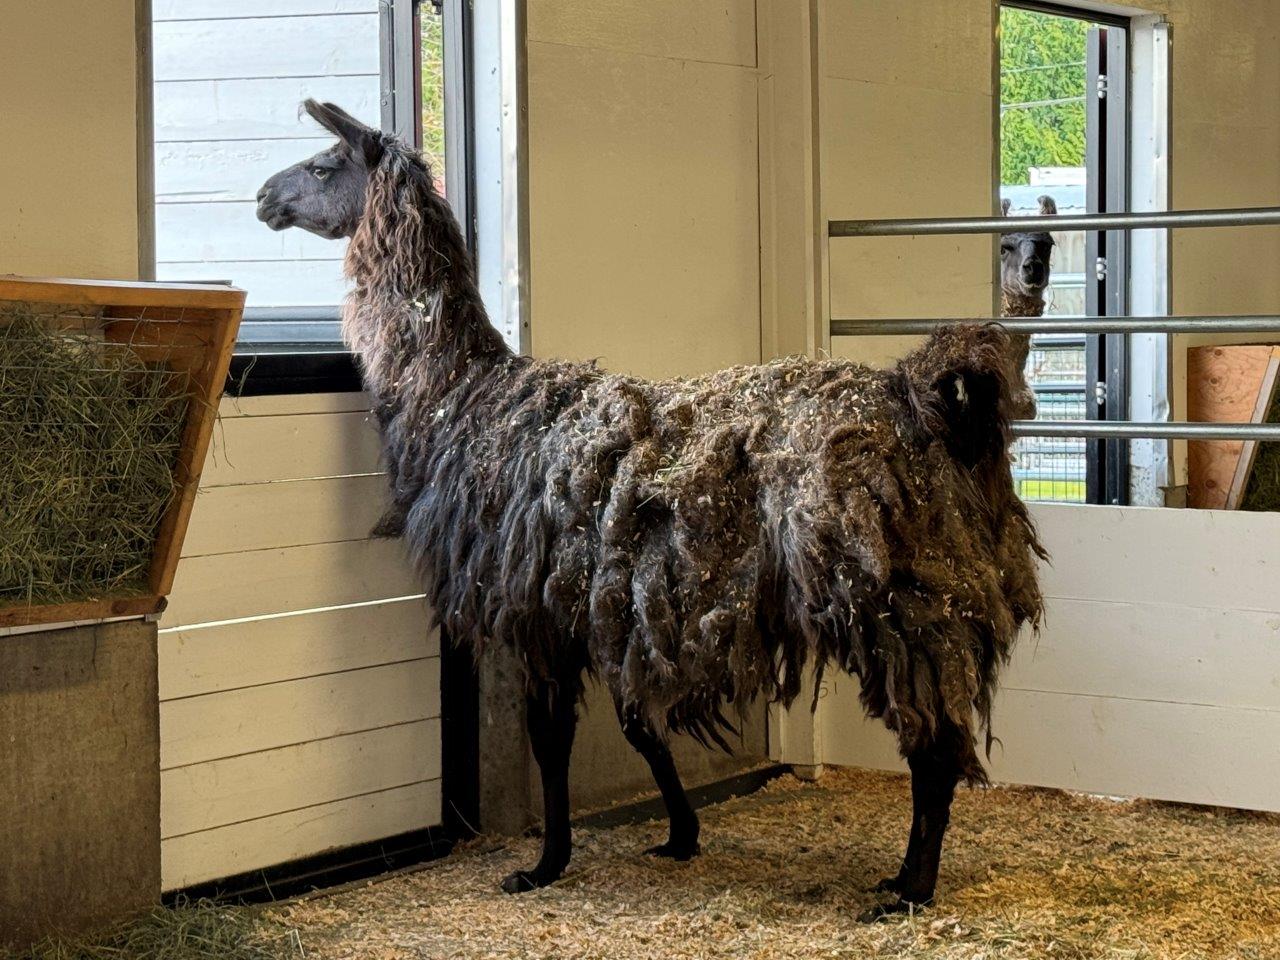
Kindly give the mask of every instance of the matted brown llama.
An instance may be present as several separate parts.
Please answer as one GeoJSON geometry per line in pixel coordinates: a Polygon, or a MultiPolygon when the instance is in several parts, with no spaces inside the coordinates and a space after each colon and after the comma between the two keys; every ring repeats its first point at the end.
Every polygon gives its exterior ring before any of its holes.
{"type": "Polygon", "coordinates": [[[393,506],[380,527],[405,536],[446,636],[479,652],[498,643],[514,648],[524,671],[529,736],[542,778],[546,825],[541,859],[502,882],[513,893],[555,882],[570,860],[568,770],[579,702],[588,673],[609,688],[626,737],[650,765],[670,815],[670,838],[650,853],[687,860],[699,851],[699,827],[666,744],[669,732],[686,732],[724,746],[729,714],[760,696],[789,705],[799,693],[803,671],[833,665],[859,677],[863,707],[892,730],[912,772],[913,818],[902,868],[877,888],[894,896],[871,912],[877,917],[932,902],[953,792],[959,781],[986,782],[976,738],[988,724],[997,675],[1022,625],[1040,618],[1036,533],[1010,477],[1008,418],[1021,373],[1009,364],[1007,335],[995,325],[965,325],[940,331],[888,371],[844,361],[794,358],[687,379],[652,382],[604,372],[592,364],[515,356],[488,321],[462,234],[419,154],[331,105],[307,101],[304,108],[339,142],[268,179],[258,196],[258,217],[276,230],[295,226],[328,238],[351,237],[345,267],[353,286],[344,308],[344,335],[358,356],[384,442],[393,506]]]}

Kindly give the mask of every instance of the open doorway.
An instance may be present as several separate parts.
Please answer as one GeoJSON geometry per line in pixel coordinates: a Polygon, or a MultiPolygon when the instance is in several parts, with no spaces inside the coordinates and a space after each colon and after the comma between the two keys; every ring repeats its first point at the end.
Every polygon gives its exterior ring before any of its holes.
{"type": "MultiPolygon", "coordinates": [[[[1011,218],[1047,213],[1078,214],[1126,210],[1129,176],[1127,88],[1128,28],[1125,20],[1029,0],[1010,0],[1000,7],[1000,165],[998,189],[1002,207],[1011,218]]],[[[1007,315],[1086,316],[1123,315],[1127,309],[1127,238],[1123,232],[1053,232],[1050,242],[1027,243],[1025,234],[1010,233],[1020,241],[1002,243],[1003,312],[1007,315]],[[1037,251],[1049,251],[1047,286],[1036,266],[1037,251]]],[[[1037,399],[1039,420],[1125,419],[1127,410],[1125,337],[1052,334],[1033,337],[1027,373],[1037,399]]],[[[1127,449],[1122,442],[1056,438],[1023,438],[1016,447],[1015,475],[1021,495],[1028,500],[1105,503],[1127,503],[1128,477],[1127,449]]]]}

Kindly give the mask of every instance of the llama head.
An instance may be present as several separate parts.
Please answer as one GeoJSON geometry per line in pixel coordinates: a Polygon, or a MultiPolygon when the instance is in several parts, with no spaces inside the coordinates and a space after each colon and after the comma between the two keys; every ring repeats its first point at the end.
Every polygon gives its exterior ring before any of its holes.
{"type": "MultiPolygon", "coordinates": [[[[1007,293],[1041,300],[1050,280],[1050,262],[1054,241],[1050,233],[1018,231],[1003,234],[1001,240],[1001,287],[1007,293]]],[[[1043,216],[1057,215],[1056,204],[1052,197],[1042,195],[1039,199],[1040,205],[1039,213],[1043,216]]],[[[1006,217],[1009,213],[1009,201],[1005,199],[1002,203],[1002,212],[1006,217]]]]}
{"type": "Polygon", "coordinates": [[[371,172],[376,169],[387,147],[384,135],[360,122],[335,105],[307,99],[302,106],[308,114],[339,139],[334,145],[277,173],[268,179],[257,194],[257,217],[276,231],[295,226],[328,239],[337,239],[354,235],[364,213],[367,188],[371,172]]]}

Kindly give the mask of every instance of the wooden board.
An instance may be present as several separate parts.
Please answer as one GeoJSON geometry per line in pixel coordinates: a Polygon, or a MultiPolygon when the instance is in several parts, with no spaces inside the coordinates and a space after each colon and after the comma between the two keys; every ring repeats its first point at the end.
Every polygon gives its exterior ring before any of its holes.
{"type": "MultiPolygon", "coordinates": [[[[300,414],[309,415],[320,415],[355,412],[368,413],[371,407],[371,402],[367,394],[360,392],[344,392],[257,396],[224,396],[219,408],[219,415],[222,421],[240,417],[284,416],[300,414]]],[[[276,479],[301,479],[298,477],[282,477],[276,479]]]]}
{"type": "Polygon", "coordinates": [[[291,17],[346,13],[377,12],[378,0],[153,0],[153,21],[217,19],[223,18],[234,19],[249,17],[291,17]]]}
{"type": "Polygon", "coordinates": [[[359,120],[376,127],[380,124],[379,81],[377,76],[227,80],[219,81],[176,81],[155,86],[154,105],[155,138],[158,143],[177,141],[320,137],[331,142],[331,138],[305,113],[299,116],[298,106],[308,96],[339,103],[359,120]]]}
{"type": "Polygon", "coordinates": [[[379,462],[381,441],[367,411],[360,410],[320,416],[302,413],[294,415],[229,418],[220,422],[204,473],[203,484],[205,489],[228,485],[381,473],[379,462]]]}
{"type": "MultiPolygon", "coordinates": [[[[277,172],[328,147],[331,139],[325,131],[317,129],[309,136],[290,139],[168,142],[156,144],[154,164],[157,216],[162,215],[164,206],[179,203],[245,201],[255,201],[257,192],[266,180],[277,172]]],[[[185,243],[189,238],[168,235],[167,230],[157,230],[160,256],[169,259],[179,259],[168,252],[174,242],[185,243]]],[[[242,235],[247,238],[253,232],[246,228],[242,235]]],[[[254,218],[252,223],[262,229],[254,218]]]]}
{"type": "Polygon", "coordinates": [[[164,770],[425,719],[439,713],[440,658],[434,657],[403,664],[394,664],[162,702],[161,707],[161,766],[164,770]]]}
{"type": "Polygon", "coordinates": [[[416,660],[439,655],[439,632],[427,628],[430,613],[421,597],[408,599],[356,604],[300,614],[275,616],[214,626],[160,630],[159,641],[159,691],[163,701],[416,660]]]}
{"type": "Polygon", "coordinates": [[[440,720],[433,718],[173,769],[161,774],[161,836],[165,839],[434,779],[441,777],[440,720]]]}
{"type": "MultiPolygon", "coordinates": [[[[156,232],[161,241],[157,251],[158,260],[165,263],[213,261],[234,265],[244,261],[303,260],[333,260],[341,255],[344,246],[302,230],[271,231],[258,222],[255,214],[256,200],[176,202],[158,203],[156,209],[156,232]],[[247,229],[252,224],[257,230],[247,229]]],[[[317,145],[309,140],[271,173],[304,159],[317,151],[317,145]]],[[[263,184],[264,176],[253,188],[254,192],[263,184]]],[[[298,146],[300,141],[285,141],[298,146]]]]}
{"type": "MultiPolygon", "coordinates": [[[[1259,423],[1267,422],[1277,398],[1280,384],[1280,346],[1273,349],[1259,389],[1257,401],[1250,422],[1259,423]]],[[[1226,509],[1240,509],[1259,451],[1259,441],[1250,440],[1243,443],[1239,460],[1227,495],[1226,509]]]]}
{"type": "Polygon", "coordinates": [[[441,781],[434,780],[284,813],[161,841],[161,872],[163,889],[169,891],[216,879],[436,825],[441,821],[441,781]]]}
{"type": "MultiPolygon", "coordinates": [[[[1250,422],[1259,405],[1259,397],[1273,353],[1272,346],[1236,345],[1191,347],[1187,352],[1188,420],[1200,422],[1250,422]]],[[[1222,509],[1226,506],[1244,449],[1242,441],[1189,441],[1188,446],[1188,506],[1204,509],[1222,509]]]]}
{"type": "Polygon", "coordinates": [[[227,281],[249,290],[248,305],[253,306],[270,306],[274,305],[336,307],[342,303],[347,292],[347,284],[341,272],[345,241],[331,243],[333,259],[300,260],[190,261],[161,262],[157,264],[158,275],[164,279],[188,281],[227,281]]]}

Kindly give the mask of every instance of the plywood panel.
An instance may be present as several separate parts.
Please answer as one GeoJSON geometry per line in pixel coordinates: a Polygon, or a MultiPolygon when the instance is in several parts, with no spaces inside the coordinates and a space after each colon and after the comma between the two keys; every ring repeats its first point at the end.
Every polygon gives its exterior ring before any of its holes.
{"type": "Polygon", "coordinates": [[[1240,610],[1280,611],[1280,514],[1103,507],[1035,503],[1031,508],[1052,558],[1052,566],[1045,569],[1040,582],[1047,596],[1101,601],[1134,602],[1240,610]]]}
{"type": "Polygon", "coordinates": [[[439,714],[440,667],[439,657],[170,701],[161,704],[161,766],[163,770],[429,718],[439,714]]]}
{"type": "Polygon", "coordinates": [[[381,442],[374,427],[364,411],[328,415],[291,415],[235,418],[222,421],[214,433],[214,445],[202,476],[202,485],[205,489],[234,484],[378,473],[381,442]]]}
{"type": "Polygon", "coordinates": [[[567,3],[562,0],[531,0],[527,11],[529,40],[616,50],[662,58],[733,64],[750,67],[756,64],[756,13],[754,0],[701,0],[697,4],[682,0],[650,0],[641,4],[628,0],[595,0],[589,3],[567,3]]]}
{"type": "Polygon", "coordinates": [[[153,0],[153,21],[279,16],[299,16],[320,14],[376,12],[378,0],[153,0]]]}
{"type": "Polygon", "coordinates": [[[421,594],[421,583],[409,564],[400,541],[381,540],[331,543],[184,559],[180,564],[170,602],[161,622],[163,627],[176,627],[421,594]]]}
{"type": "MultiPolygon", "coordinates": [[[[156,207],[157,258],[162,262],[207,261],[227,261],[226,271],[234,271],[240,261],[301,260],[307,259],[332,260],[342,255],[343,245],[297,229],[276,232],[266,228],[255,217],[256,202],[252,200],[234,201],[162,203],[156,207]]],[[[313,148],[296,154],[288,163],[299,161],[313,153],[313,148]]]]}
{"type": "MultiPolygon", "coordinates": [[[[1099,793],[1275,811],[1280,810],[1280,753],[1264,746],[1280,742],[1280,710],[1260,710],[1039,692],[1006,688],[997,696],[993,723],[1003,746],[995,746],[989,767],[993,780],[1099,793]]],[[[883,725],[862,719],[854,682],[844,676],[832,680],[824,710],[824,762],[905,771],[905,764],[897,757],[893,739],[883,725]]]]}
{"type": "Polygon", "coordinates": [[[191,557],[340,541],[365,539],[390,502],[387,481],[380,475],[363,476],[218,487],[203,491],[197,498],[197,506],[183,546],[183,557],[191,557]]]}
{"type": "Polygon", "coordinates": [[[161,847],[163,888],[168,891],[248,871],[439,824],[441,807],[440,784],[438,780],[330,803],[163,841],[161,847]]]}
{"type": "Polygon", "coordinates": [[[301,78],[210,81],[180,81],[156,85],[154,94],[155,138],[158,142],[200,140],[254,139],[311,137],[321,135],[323,130],[306,114],[299,115],[299,105],[307,96],[335,102],[362,121],[375,127],[380,124],[379,82],[377,77],[315,77],[301,78]]]}
{"type": "MultiPolygon", "coordinates": [[[[312,136],[277,140],[193,141],[161,143],[156,145],[155,178],[157,217],[165,213],[161,208],[168,204],[201,201],[254,201],[258,190],[268,178],[277,172],[328,147],[333,142],[330,135],[316,127],[312,136]]],[[[254,221],[255,226],[262,231],[262,225],[254,221]]],[[[282,236],[300,231],[286,231],[282,236]]]]}
{"type": "Polygon", "coordinates": [[[335,260],[267,261],[162,262],[157,265],[157,275],[161,280],[183,281],[228,281],[248,291],[246,306],[317,306],[332,308],[341,304],[347,292],[347,285],[342,275],[342,256],[346,242],[332,244],[335,260]]]}
{"type": "Polygon", "coordinates": [[[288,17],[167,21],[158,21],[153,29],[154,75],[156,82],[270,77],[305,77],[379,74],[378,14],[374,11],[359,15],[288,17]]]}
{"type": "Polygon", "coordinates": [[[735,68],[537,42],[529,43],[530,207],[533,351],[537,356],[600,357],[608,367],[648,376],[691,374],[760,359],[757,91],[754,73],[735,68]]]}
{"type": "Polygon", "coordinates": [[[423,598],[408,599],[335,608],[301,614],[277,616],[216,626],[162,630],[159,639],[159,688],[162,701],[310,677],[435,656],[439,653],[439,632],[428,629],[429,612],[423,598]]]}
{"type": "Polygon", "coordinates": [[[168,770],[162,776],[161,834],[164,839],[439,778],[441,774],[440,720],[431,719],[168,770]]]}

